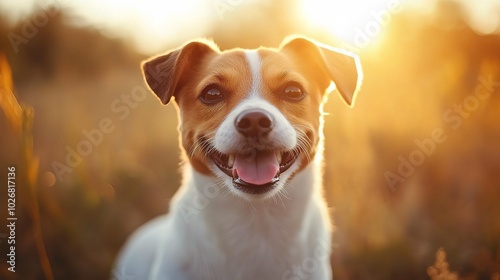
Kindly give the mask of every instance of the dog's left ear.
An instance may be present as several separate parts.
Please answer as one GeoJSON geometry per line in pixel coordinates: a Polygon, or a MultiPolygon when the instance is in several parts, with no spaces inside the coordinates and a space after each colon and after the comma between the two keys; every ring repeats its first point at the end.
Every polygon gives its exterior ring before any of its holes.
{"type": "Polygon", "coordinates": [[[290,51],[294,53],[307,64],[311,64],[315,68],[319,68],[320,72],[326,75],[326,88],[333,80],[343,99],[349,106],[353,106],[355,101],[356,95],[362,82],[362,71],[359,59],[356,55],[343,50],[334,48],[302,37],[294,37],[283,42],[280,49],[285,52],[290,51]]]}

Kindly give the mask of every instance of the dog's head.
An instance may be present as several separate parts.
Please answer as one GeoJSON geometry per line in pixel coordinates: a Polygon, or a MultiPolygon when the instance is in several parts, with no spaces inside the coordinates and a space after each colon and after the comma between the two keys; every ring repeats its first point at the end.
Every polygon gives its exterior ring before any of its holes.
{"type": "Polygon", "coordinates": [[[221,52],[212,41],[196,41],[188,43],[181,48],[148,60],[143,65],[145,79],[152,91],[166,104],[174,97],[179,108],[181,121],[180,128],[182,145],[193,168],[206,175],[216,177],[234,193],[248,199],[269,197],[279,192],[293,175],[305,168],[316,155],[321,133],[321,112],[325,93],[333,80],[345,103],[352,105],[361,80],[361,71],[357,57],[344,51],[336,50],[304,38],[297,37],[284,41],[279,49],[268,49],[246,50],[238,49],[221,52]]]}

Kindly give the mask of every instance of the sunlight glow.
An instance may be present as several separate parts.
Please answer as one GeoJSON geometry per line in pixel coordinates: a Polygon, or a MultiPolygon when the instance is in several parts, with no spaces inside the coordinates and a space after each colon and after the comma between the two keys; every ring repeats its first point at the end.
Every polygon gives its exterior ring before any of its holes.
{"type": "Polygon", "coordinates": [[[129,0],[109,0],[105,1],[93,0],[86,1],[76,1],[72,4],[73,12],[85,21],[85,24],[90,24],[100,26],[100,28],[112,34],[118,34],[119,36],[128,37],[132,36],[139,50],[146,53],[153,53],[166,50],[160,49],[170,43],[181,43],[192,38],[202,36],[209,31],[214,20],[214,12],[207,13],[207,11],[212,11],[213,7],[209,2],[201,0],[190,0],[176,1],[174,6],[170,1],[150,0],[141,1],[129,0]]]}
{"type": "MultiPolygon", "coordinates": [[[[0,13],[9,24],[21,21],[29,20],[30,13],[37,9],[43,9],[51,5],[64,10],[73,24],[94,27],[109,36],[125,38],[134,42],[140,52],[151,54],[165,51],[166,46],[179,45],[188,40],[199,37],[211,36],[211,32],[218,26],[237,23],[237,21],[229,20],[232,10],[241,10],[258,2],[262,5],[271,1],[259,0],[191,0],[175,1],[153,0],[33,0],[14,1],[10,0],[0,0],[0,13]]],[[[364,48],[377,39],[396,16],[405,9],[412,9],[431,14],[439,1],[431,0],[298,0],[298,5],[296,10],[297,16],[303,20],[299,24],[304,26],[302,30],[325,31],[329,34],[357,49],[364,48]]],[[[500,2],[496,0],[455,0],[462,4],[469,24],[477,32],[481,34],[500,33],[500,2]]]]}
{"type": "Polygon", "coordinates": [[[469,11],[468,16],[468,22],[472,29],[481,34],[487,34],[496,33],[500,32],[500,3],[487,0],[477,0],[475,1],[462,1],[463,5],[465,6],[467,11],[469,11]]]}
{"type": "Polygon", "coordinates": [[[304,13],[313,27],[325,29],[338,38],[359,48],[366,46],[369,42],[377,37],[385,26],[389,24],[393,15],[402,11],[402,0],[362,0],[340,1],[308,0],[301,0],[301,8],[304,13]]]}

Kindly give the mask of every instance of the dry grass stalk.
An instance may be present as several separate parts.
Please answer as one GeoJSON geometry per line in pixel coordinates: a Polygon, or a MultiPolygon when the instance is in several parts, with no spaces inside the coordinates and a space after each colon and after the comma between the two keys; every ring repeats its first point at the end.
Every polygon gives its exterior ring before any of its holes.
{"type": "Polygon", "coordinates": [[[427,272],[427,273],[431,279],[432,280],[458,280],[458,276],[457,273],[449,271],[449,265],[446,259],[446,253],[443,248],[440,248],[436,253],[436,260],[433,266],[428,267],[427,272]]]}
{"type": "Polygon", "coordinates": [[[37,182],[39,163],[39,159],[33,154],[33,139],[32,130],[34,115],[34,111],[32,107],[19,105],[14,93],[12,75],[8,62],[4,55],[0,55],[0,107],[4,113],[11,127],[15,136],[19,139],[20,143],[22,157],[22,161],[21,165],[25,168],[27,177],[26,180],[29,196],[28,211],[33,221],[33,226],[32,228],[42,268],[44,272],[45,278],[50,280],[54,279],[50,263],[46,251],[41,228],[40,215],[37,194],[37,182]]]}

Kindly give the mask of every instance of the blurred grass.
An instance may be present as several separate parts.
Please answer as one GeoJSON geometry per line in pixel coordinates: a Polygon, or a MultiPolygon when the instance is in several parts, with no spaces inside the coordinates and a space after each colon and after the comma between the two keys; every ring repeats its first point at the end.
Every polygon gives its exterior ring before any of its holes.
{"type": "Polygon", "coordinates": [[[436,260],[434,264],[427,269],[427,272],[430,277],[431,280],[457,280],[459,276],[455,273],[449,271],[449,265],[447,262],[446,257],[446,253],[443,248],[441,248],[437,251],[436,256],[436,260]]]}

